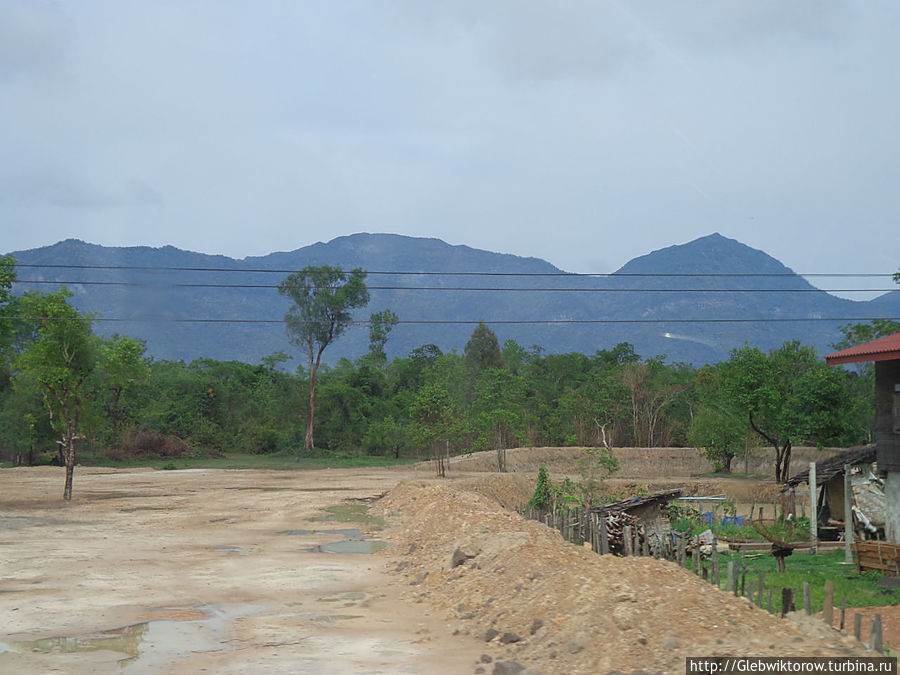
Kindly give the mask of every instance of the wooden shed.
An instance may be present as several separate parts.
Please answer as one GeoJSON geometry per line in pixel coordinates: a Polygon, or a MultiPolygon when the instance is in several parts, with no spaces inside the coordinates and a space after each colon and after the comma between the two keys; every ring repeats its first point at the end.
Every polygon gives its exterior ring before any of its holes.
{"type": "Polygon", "coordinates": [[[888,542],[900,543],[900,332],[827,355],[826,360],[829,365],[837,365],[861,362],[875,362],[876,413],[876,457],[878,470],[885,474],[885,535],[888,542]]]}

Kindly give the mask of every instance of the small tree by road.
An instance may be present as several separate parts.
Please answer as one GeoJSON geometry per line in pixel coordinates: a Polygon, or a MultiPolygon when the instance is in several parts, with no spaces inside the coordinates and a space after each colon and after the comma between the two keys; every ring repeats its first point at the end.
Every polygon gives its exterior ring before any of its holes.
{"type": "Polygon", "coordinates": [[[314,446],[315,385],[323,351],[352,324],[352,310],[366,305],[370,298],[364,281],[366,274],[359,268],[347,273],[338,268],[329,266],[308,266],[287,277],[278,287],[279,292],[294,303],[285,316],[285,320],[291,343],[305,350],[308,357],[310,383],[309,392],[309,405],[304,450],[311,450],[314,446]]]}
{"type": "Polygon", "coordinates": [[[66,301],[73,295],[64,287],[52,294],[29,293],[23,296],[20,305],[24,316],[35,321],[38,326],[36,338],[28,343],[16,360],[17,377],[30,379],[40,391],[53,428],[61,437],[60,443],[66,468],[64,499],[71,500],[76,451],[75,445],[87,397],[86,381],[95,367],[97,340],[91,332],[91,319],[81,314],[66,301]]]}

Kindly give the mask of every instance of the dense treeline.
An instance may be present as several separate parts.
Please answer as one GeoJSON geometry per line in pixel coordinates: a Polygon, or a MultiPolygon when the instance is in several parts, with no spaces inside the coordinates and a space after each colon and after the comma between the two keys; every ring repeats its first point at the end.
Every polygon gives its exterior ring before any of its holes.
{"type": "MultiPolygon", "coordinates": [[[[278,352],[256,364],[201,359],[188,363],[148,359],[141,342],[124,336],[98,337],[90,331],[90,317],[79,316],[68,303],[69,293],[8,295],[15,268],[8,260],[0,270],[0,305],[8,318],[3,321],[2,368],[0,375],[0,451],[5,459],[24,464],[61,458],[77,445],[116,459],[143,454],[222,453],[341,453],[407,457],[532,445],[625,446],[697,446],[725,469],[750,446],[765,442],[779,449],[776,476],[783,480],[792,444],[854,445],[873,437],[872,370],[828,368],[812,349],[791,341],[767,354],[749,346],[734,351],[729,361],[697,369],[658,357],[641,357],[626,343],[590,354],[551,354],[507,340],[502,346],[488,327],[481,323],[461,350],[444,353],[434,345],[422,345],[404,358],[384,359],[384,344],[397,317],[387,312],[373,316],[370,353],[357,360],[317,366],[315,389],[315,448],[304,448],[311,395],[309,367],[289,374],[280,369],[288,357],[278,352]]],[[[878,334],[900,329],[898,325],[876,326],[878,334]]],[[[847,327],[848,341],[858,337],[859,327],[847,327]]]]}

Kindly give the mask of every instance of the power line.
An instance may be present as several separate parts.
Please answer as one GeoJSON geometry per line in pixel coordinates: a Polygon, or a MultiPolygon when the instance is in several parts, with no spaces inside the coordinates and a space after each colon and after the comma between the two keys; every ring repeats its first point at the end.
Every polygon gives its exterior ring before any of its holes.
{"type": "MultiPolygon", "coordinates": [[[[873,292],[884,293],[900,290],[895,288],[868,288],[856,289],[846,288],[830,289],[808,288],[803,289],[771,288],[613,288],[531,287],[457,287],[391,286],[380,286],[366,285],[368,290],[406,291],[501,292],[536,292],[623,293],[747,293],[869,293],[873,292]]],[[[67,285],[136,287],[153,288],[219,288],[242,289],[277,289],[279,285],[265,284],[177,283],[163,283],[108,281],[48,280],[15,280],[16,284],[52,285],[56,284],[67,285]]]]}
{"type": "MultiPolygon", "coordinates": [[[[416,325],[476,325],[482,323],[489,325],[540,325],[591,324],[643,324],[666,323],[692,324],[705,323],[761,323],[838,322],[900,321],[900,317],[781,317],[779,318],[727,318],[693,319],[666,318],[650,319],[540,319],[504,320],[399,320],[397,324],[416,325]]],[[[104,322],[148,322],[214,324],[284,324],[283,319],[191,318],[182,318],[155,316],[139,316],[137,317],[91,317],[91,321],[104,322]]],[[[5,318],[16,321],[62,321],[83,320],[85,316],[75,317],[30,317],[14,316],[5,318]]],[[[353,321],[350,325],[366,327],[370,325],[369,320],[353,321]]]]}
{"type": "MultiPolygon", "coordinates": [[[[795,273],[791,272],[779,273],[592,273],[555,272],[549,273],[466,271],[363,271],[368,275],[457,276],[539,277],[574,277],[597,278],[651,277],[821,277],[844,278],[891,278],[895,273],[795,273]]],[[[120,265],[97,265],[17,263],[17,267],[24,268],[55,269],[120,270],[206,272],[294,274],[298,269],[249,268],[242,269],[236,268],[120,265]]],[[[353,270],[341,270],[347,274],[353,270]]]]}

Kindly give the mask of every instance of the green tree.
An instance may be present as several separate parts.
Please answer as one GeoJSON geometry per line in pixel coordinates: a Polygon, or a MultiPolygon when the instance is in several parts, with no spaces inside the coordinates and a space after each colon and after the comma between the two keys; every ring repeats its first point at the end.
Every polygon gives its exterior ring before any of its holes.
{"type": "Polygon", "coordinates": [[[61,435],[61,445],[66,468],[64,499],[70,501],[76,455],[75,442],[79,435],[79,426],[84,409],[87,403],[85,383],[95,367],[97,341],[91,332],[91,318],[80,314],[66,301],[73,295],[63,286],[54,294],[29,293],[22,297],[22,308],[25,316],[38,322],[37,338],[28,344],[16,360],[17,377],[32,380],[40,390],[54,430],[61,435]]]}
{"type": "Polygon", "coordinates": [[[465,358],[467,366],[477,373],[489,368],[502,368],[504,364],[497,336],[486,324],[480,322],[474,330],[464,349],[465,358]]]}
{"type": "Polygon", "coordinates": [[[369,353],[379,365],[386,363],[387,359],[385,348],[391,330],[398,324],[399,320],[397,315],[388,308],[370,315],[369,324],[369,353]]]}
{"type": "Polygon", "coordinates": [[[715,464],[717,471],[731,472],[731,465],[735,456],[746,450],[749,427],[748,420],[742,409],[735,405],[733,400],[721,396],[722,378],[722,369],[714,366],[707,366],[698,373],[695,390],[697,408],[692,420],[688,441],[694,447],[700,449],[706,458],[715,464]]]}
{"type": "Polygon", "coordinates": [[[753,430],[775,449],[775,479],[784,483],[789,477],[792,446],[795,441],[818,443],[851,441],[858,432],[853,423],[852,406],[842,371],[829,367],[817,357],[815,350],[792,340],[766,354],[754,347],[745,347],[732,352],[730,360],[723,364],[722,393],[730,399],[730,404],[743,412],[753,430]]]}
{"type": "Polygon", "coordinates": [[[137,339],[116,334],[101,343],[100,349],[99,370],[103,388],[109,392],[107,414],[112,426],[111,446],[117,452],[119,448],[119,440],[122,422],[128,417],[123,395],[133,384],[147,381],[150,373],[150,367],[144,357],[145,343],[137,339]]]}
{"type": "Polygon", "coordinates": [[[286,278],[279,286],[278,291],[294,303],[285,316],[285,320],[291,343],[306,350],[309,367],[309,403],[304,450],[311,450],[314,446],[315,395],[316,375],[320,366],[322,353],[333,341],[340,337],[352,322],[351,310],[365,306],[369,300],[369,294],[364,281],[366,274],[360,269],[354,269],[348,274],[337,268],[329,266],[308,266],[286,278]]]}

